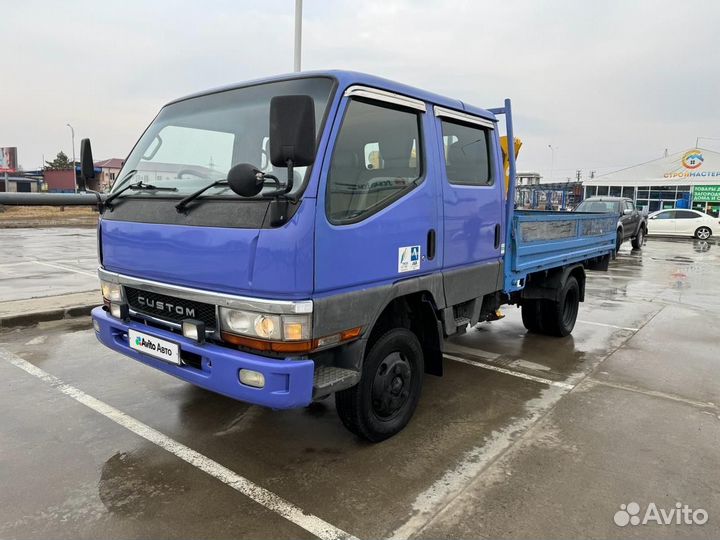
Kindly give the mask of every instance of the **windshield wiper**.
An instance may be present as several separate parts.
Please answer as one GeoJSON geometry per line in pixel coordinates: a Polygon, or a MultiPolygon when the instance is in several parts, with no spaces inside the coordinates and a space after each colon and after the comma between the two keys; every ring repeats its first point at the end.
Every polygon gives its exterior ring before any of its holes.
{"type": "Polygon", "coordinates": [[[192,201],[211,188],[222,185],[228,185],[227,179],[223,179],[214,182],[196,191],[182,199],[175,206],[178,213],[182,212],[186,207],[188,203],[192,201]]]}
{"type": "Polygon", "coordinates": [[[177,187],[161,187],[155,186],[151,184],[146,184],[142,181],[132,184],[130,184],[119,190],[113,193],[107,198],[105,199],[104,203],[106,206],[110,203],[116,198],[123,193],[129,190],[137,190],[160,191],[177,191],[177,187]]]}

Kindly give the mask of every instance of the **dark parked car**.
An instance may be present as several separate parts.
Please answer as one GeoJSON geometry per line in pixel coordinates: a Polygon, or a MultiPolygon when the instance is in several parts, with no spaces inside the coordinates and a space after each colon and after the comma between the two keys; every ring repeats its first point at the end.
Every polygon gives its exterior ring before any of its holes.
{"type": "Polygon", "coordinates": [[[626,240],[630,239],[634,249],[641,249],[647,230],[647,216],[641,211],[637,209],[631,198],[617,197],[598,196],[588,198],[578,205],[575,212],[612,213],[618,215],[617,230],[616,251],[620,249],[621,244],[626,240]]]}

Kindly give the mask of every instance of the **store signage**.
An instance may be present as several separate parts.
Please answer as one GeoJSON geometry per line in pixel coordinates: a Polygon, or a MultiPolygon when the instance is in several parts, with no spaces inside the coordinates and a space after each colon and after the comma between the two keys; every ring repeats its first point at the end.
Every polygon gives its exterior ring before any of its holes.
{"type": "Polygon", "coordinates": [[[720,185],[694,185],[693,188],[693,200],[697,202],[720,202],[720,185]]]}
{"type": "Polygon", "coordinates": [[[682,169],[678,171],[666,172],[663,177],[667,179],[682,178],[697,178],[720,177],[720,170],[709,171],[707,170],[701,170],[705,160],[702,152],[698,149],[694,149],[685,153],[681,159],[682,169]]]}

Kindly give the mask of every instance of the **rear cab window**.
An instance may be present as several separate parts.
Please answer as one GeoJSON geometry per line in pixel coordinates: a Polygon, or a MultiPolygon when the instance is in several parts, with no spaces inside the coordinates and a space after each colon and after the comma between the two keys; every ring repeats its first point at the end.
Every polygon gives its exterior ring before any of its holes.
{"type": "Polygon", "coordinates": [[[441,118],[446,176],[449,183],[457,185],[478,186],[488,186],[493,185],[494,179],[492,174],[490,146],[491,134],[489,128],[482,126],[441,118]]]}
{"type": "Polygon", "coordinates": [[[419,185],[424,175],[423,167],[424,159],[421,141],[421,110],[403,107],[387,102],[352,97],[347,107],[335,145],[327,177],[326,196],[326,211],[329,221],[334,224],[347,224],[363,220],[390,204],[419,185]]]}

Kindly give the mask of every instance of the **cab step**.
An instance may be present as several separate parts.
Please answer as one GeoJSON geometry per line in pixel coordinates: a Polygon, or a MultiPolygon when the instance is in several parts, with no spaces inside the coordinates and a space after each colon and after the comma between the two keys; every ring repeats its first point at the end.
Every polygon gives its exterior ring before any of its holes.
{"type": "Polygon", "coordinates": [[[352,386],[358,382],[361,374],[357,371],[331,366],[319,366],[315,368],[313,388],[313,397],[320,397],[352,386]]]}

